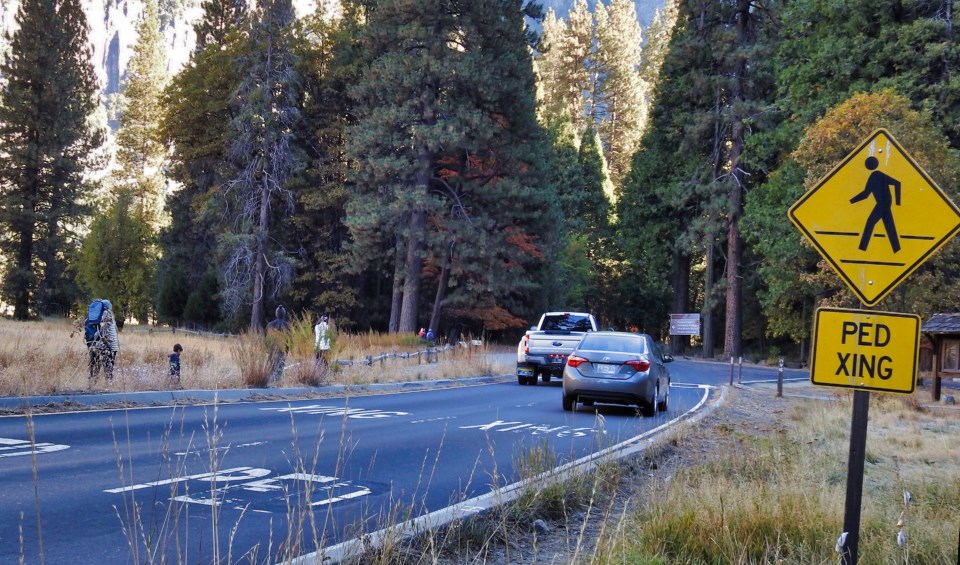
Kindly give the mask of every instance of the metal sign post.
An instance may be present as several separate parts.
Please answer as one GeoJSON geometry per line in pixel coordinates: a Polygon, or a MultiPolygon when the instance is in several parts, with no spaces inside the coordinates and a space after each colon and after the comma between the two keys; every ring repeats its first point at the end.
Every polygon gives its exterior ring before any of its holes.
{"type": "Polygon", "coordinates": [[[870,395],[870,391],[858,390],[854,392],[850,442],[848,462],[848,471],[843,530],[847,535],[845,541],[840,547],[841,560],[844,565],[856,565],[858,557],[859,534],[861,514],[863,481],[870,395]]]}

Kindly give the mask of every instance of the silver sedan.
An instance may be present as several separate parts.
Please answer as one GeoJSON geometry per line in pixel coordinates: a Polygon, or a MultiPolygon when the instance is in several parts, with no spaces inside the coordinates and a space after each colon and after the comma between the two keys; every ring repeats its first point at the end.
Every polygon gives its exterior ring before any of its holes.
{"type": "Polygon", "coordinates": [[[670,374],[665,364],[673,360],[671,356],[663,354],[660,348],[649,335],[620,332],[595,332],[586,334],[567,360],[563,374],[563,409],[569,411],[574,410],[578,402],[588,405],[599,402],[633,405],[638,405],[647,417],[667,409],[670,383],[670,374]]]}

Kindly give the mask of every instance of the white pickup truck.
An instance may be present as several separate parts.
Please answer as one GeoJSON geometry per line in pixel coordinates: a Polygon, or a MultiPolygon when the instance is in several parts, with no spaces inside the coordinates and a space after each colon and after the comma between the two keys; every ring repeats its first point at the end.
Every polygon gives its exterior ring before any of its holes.
{"type": "Polygon", "coordinates": [[[517,358],[517,376],[519,385],[535,385],[539,374],[544,383],[549,382],[552,375],[561,376],[567,358],[586,332],[598,330],[597,322],[592,314],[575,312],[547,312],[542,315],[539,323],[526,333],[518,345],[517,358]]]}

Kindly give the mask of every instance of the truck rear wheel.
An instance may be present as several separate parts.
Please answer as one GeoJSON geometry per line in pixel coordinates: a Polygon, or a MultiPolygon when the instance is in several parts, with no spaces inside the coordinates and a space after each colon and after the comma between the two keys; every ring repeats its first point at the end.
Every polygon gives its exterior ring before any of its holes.
{"type": "MultiPolygon", "coordinates": [[[[549,383],[551,379],[551,374],[548,372],[546,372],[541,374],[541,379],[543,383],[549,383]]],[[[535,383],[535,379],[534,377],[534,381],[535,383]]]]}

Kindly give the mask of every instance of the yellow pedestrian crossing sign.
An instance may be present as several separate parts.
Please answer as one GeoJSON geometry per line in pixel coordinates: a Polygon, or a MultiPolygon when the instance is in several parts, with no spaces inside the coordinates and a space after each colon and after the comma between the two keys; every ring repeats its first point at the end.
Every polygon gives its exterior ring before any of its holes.
{"type": "Polygon", "coordinates": [[[836,387],[863,390],[911,394],[915,389],[919,355],[919,345],[921,321],[919,316],[911,314],[832,308],[820,308],[816,311],[810,369],[811,383],[818,386],[836,387]]]}
{"type": "Polygon", "coordinates": [[[878,129],[789,209],[789,217],[864,304],[872,306],[879,302],[935,252],[948,242],[960,228],[960,210],[885,129],[878,129]]]}

